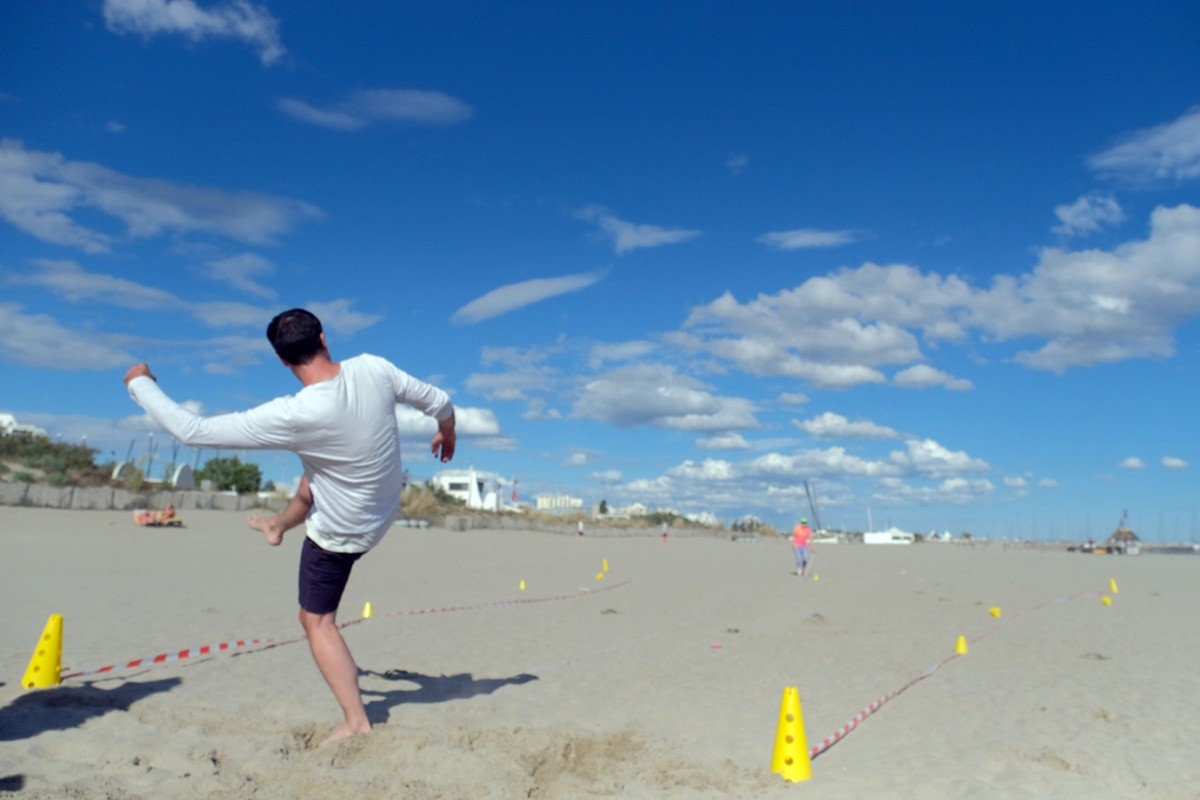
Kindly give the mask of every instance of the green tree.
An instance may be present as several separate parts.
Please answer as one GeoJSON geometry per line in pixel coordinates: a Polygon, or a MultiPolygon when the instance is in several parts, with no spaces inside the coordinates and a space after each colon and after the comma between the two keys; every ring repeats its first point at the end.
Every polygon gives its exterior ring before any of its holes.
{"type": "Polygon", "coordinates": [[[230,458],[210,458],[201,469],[196,472],[197,481],[209,480],[215,490],[222,491],[234,490],[239,494],[251,494],[259,492],[262,482],[262,472],[256,464],[244,463],[237,456],[230,458]]]}
{"type": "Polygon", "coordinates": [[[598,510],[600,516],[605,516],[609,513],[608,505],[606,499],[601,499],[598,510]]]}

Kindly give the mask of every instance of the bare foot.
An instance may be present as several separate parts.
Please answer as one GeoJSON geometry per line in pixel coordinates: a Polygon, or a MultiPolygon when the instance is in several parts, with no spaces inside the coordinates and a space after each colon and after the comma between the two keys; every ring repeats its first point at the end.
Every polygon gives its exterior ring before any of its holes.
{"type": "Polygon", "coordinates": [[[369,723],[364,723],[363,726],[352,726],[347,722],[343,722],[328,735],[317,747],[323,747],[356,735],[368,734],[371,730],[369,723]]]}
{"type": "Polygon", "coordinates": [[[248,515],[247,520],[249,527],[264,534],[267,544],[277,546],[282,543],[284,531],[278,520],[278,514],[267,518],[256,513],[248,515]]]}

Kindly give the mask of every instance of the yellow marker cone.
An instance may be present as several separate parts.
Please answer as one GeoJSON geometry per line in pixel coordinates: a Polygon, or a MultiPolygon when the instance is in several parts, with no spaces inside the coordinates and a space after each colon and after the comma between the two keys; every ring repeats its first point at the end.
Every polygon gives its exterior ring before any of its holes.
{"type": "Polygon", "coordinates": [[[602,569],[605,573],[609,571],[609,565],[607,559],[605,558],[602,563],[602,569]]]}
{"type": "Polygon", "coordinates": [[[1001,607],[995,606],[989,610],[990,615],[995,618],[1000,618],[1002,615],[1001,607]]]}
{"type": "Polygon", "coordinates": [[[526,589],[526,583],[523,579],[519,583],[519,590],[521,591],[525,591],[526,589]]]}
{"type": "Polygon", "coordinates": [[[598,581],[603,581],[605,576],[603,571],[596,573],[595,580],[598,581]]]}
{"type": "Polygon", "coordinates": [[[61,664],[63,625],[63,617],[58,614],[52,614],[48,619],[22,680],[22,685],[25,689],[53,687],[61,684],[61,664]]]}
{"type": "Polygon", "coordinates": [[[793,782],[805,781],[812,777],[811,760],[802,718],[800,699],[797,687],[789,687],[784,690],[778,724],[775,745],[771,765],[772,772],[778,773],[786,780],[793,782]]]}
{"type": "Polygon", "coordinates": [[[813,580],[815,581],[819,581],[819,574],[814,573],[813,576],[813,580]]]}
{"type": "Polygon", "coordinates": [[[1110,587],[1110,591],[1113,595],[1119,592],[1119,590],[1115,578],[1110,578],[1109,587],[1110,587]]]}
{"type": "Polygon", "coordinates": [[[1103,605],[1110,606],[1112,602],[1112,598],[1108,596],[1104,596],[1100,599],[1103,605]]]}
{"type": "Polygon", "coordinates": [[[373,615],[373,611],[371,603],[369,601],[364,604],[362,612],[362,619],[368,619],[373,615]]]}
{"type": "Polygon", "coordinates": [[[964,655],[968,653],[968,646],[967,641],[964,636],[960,635],[957,639],[955,649],[955,653],[959,655],[964,655]]]}

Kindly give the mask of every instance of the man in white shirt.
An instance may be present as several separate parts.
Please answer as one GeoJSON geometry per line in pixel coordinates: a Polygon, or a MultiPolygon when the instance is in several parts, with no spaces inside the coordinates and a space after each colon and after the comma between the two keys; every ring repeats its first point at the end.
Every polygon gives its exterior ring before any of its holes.
{"type": "Polygon", "coordinates": [[[267,336],[282,362],[305,387],[295,395],[281,397],[244,412],[201,418],[174,402],[160,388],[146,363],[134,365],[123,379],[132,397],[157,424],[188,446],[245,449],[277,449],[297,452],[304,466],[304,493],[311,498],[300,565],[300,618],[315,661],[343,711],[345,719],[321,744],[371,730],[359,690],[357,666],[336,624],[336,611],[354,563],[383,537],[399,510],[403,481],[395,404],[406,403],[437,419],[439,425],[430,445],[433,455],[444,463],[453,457],[456,441],[454,408],[445,392],[405,373],[383,358],[364,354],[338,363],[331,359],[318,318],[301,308],[277,314],[268,327],[267,336]]]}

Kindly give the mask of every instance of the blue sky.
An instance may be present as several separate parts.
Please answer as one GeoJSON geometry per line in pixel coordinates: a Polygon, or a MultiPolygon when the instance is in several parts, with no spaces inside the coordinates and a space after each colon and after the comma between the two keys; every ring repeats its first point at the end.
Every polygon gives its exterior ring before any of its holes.
{"type": "MultiPolygon", "coordinates": [[[[824,524],[859,529],[868,525],[1052,539],[1108,535],[1124,511],[1147,539],[1196,540],[1199,440],[1193,423],[1200,306],[1200,9],[1189,3],[358,3],[96,0],[9,8],[0,35],[0,410],[108,457],[145,456],[152,429],[120,385],[127,366],[145,359],[169,394],[208,414],[241,409],[299,388],[272,355],[262,330],[276,311],[304,305],[323,317],[334,358],[374,351],[453,394],[462,437],[456,462],[513,479],[523,500],[544,492],[714,514],[729,523],[748,513],[784,528],[808,511],[803,482],[815,484],[824,524]]],[[[418,480],[431,476],[427,421],[404,418],[406,463],[418,480]]],[[[247,453],[278,483],[298,476],[294,455],[247,453]]]]}

